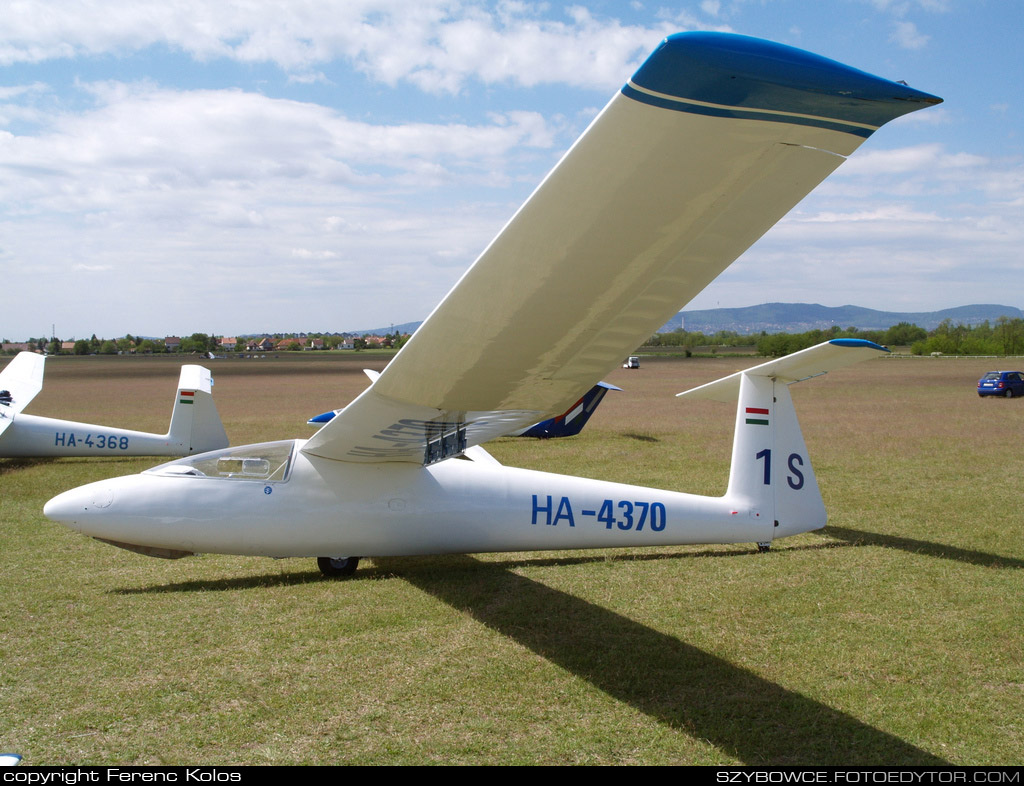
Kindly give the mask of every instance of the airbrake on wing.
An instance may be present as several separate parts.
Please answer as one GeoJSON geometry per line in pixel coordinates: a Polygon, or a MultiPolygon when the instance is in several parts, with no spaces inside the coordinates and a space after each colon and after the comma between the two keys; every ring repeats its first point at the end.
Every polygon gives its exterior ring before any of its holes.
{"type": "MultiPolygon", "coordinates": [[[[537,423],[529,427],[511,432],[508,436],[521,436],[541,439],[560,438],[578,435],[594,413],[609,390],[622,391],[619,387],[603,381],[598,383],[560,415],[537,423]]],[[[339,409],[323,413],[307,420],[308,425],[323,425],[331,420],[343,410],[339,409]]],[[[371,380],[380,375],[374,371],[371,380]]]]}

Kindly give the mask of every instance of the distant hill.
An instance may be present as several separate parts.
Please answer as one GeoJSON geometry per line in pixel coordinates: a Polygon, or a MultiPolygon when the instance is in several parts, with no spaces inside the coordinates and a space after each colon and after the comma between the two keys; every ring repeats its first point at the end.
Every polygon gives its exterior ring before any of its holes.
{"type": "MultiPolygon", "coordinates": [[[[817,304],[785,303],[769,303],[750,307],[683,311],[657,332],[670,332],[679,328],[682,319],[687,331],[709,334],[724,330],[745,334],[765,332],[772,333],[800,333],[815,329],[826,329],[834,325],[844,328],[853,327],[863,330],[886,329],[901,322],[909,322],[930,331],[947,318],[955,324],[974,325],[987,321],[994,323],[1001,316],[1012,318],[1024,318],[1024,311],[1016,307],[992,304],[975,304],[928,312],[891,312],[850,305],[835,307],[828,307],[817,304]]],[[[412,334],[423,322],[410,322],[390,327],[346,332],[358,335],[382,335],[396,331],[412,334]]]]}
{"type": "Polygon", "coordinates": [[[901,322],[909,322],[930,331],[947,318],[955,324],[974,325],[987,321],[994,323],[1001,315],[1010,318],[1024,318],[1024,311],[1015,307],[990,304],[975,304],[928,312],[890,312],[849,305],[837,307],[828,307],[817,304],[783,303],[769,303],[750,307],[683,311],[657,332],[670,332],[679,328],[682,320],[683,328],[690,332],[713,333],[724,330],[745,334],[765,332],[772,333],[799,333],[815,329],[826,329],[834,325],[844,328],[855,327],[862,330],[885,329],[901,322]]]}
{"type": "Polygon", "coordinates": [[[383,328],[370,329],[366,330],[346,331],[344,332],[360,336],[367,335],[376,335],[383,336],[387,334],[393,334],[396,330],[400,334],[410,333],[411,335],[422,324],[422,320],[418,322],[412,322],[404,323],[383,328]]]}

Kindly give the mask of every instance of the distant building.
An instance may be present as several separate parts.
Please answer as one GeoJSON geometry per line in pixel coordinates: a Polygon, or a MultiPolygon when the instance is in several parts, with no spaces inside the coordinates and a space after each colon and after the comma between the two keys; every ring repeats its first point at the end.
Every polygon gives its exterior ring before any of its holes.
{"type": "Polygon", "coordinates": [[[164,344],[168,352],[179,351],[181,343],[181,338],[176,336],[167,336],[164,340],[164,344]]]}

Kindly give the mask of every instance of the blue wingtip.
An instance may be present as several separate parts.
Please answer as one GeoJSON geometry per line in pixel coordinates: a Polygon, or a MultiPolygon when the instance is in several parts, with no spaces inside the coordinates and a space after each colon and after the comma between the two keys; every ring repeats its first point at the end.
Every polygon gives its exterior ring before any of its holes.
{"type": "Polygon", "coordinates": [[[846,347],[863,347],[870,348],[885,352],[892,352],[888,348],[865,339],[848,338],[831,339],[828,343],[839,346],[846,347]]]}
{"type": "Polygon", "coordinates": [[[336,413],[332,410],[315,416],[307,421],[307,425],[316,425],[326,423],[333,419],[336,413]]]}
{"type": "MultiPolygon", "coordinates": [[[[633,76],[632,83],[648,90],[682,99],[750,110],[782,111],[877,127],[903,114],[942,102],[940,98],[800,49],[748,36],[709,32],[689,32],[668,36],[633,76]]],[[[626,87],[623,92],[635,97],[626,87]]]]}

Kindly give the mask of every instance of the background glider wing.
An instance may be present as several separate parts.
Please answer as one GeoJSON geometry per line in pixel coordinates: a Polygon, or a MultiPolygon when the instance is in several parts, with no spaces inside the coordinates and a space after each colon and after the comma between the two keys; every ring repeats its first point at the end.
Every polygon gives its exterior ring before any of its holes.
{"type": "Polygon", "coordinates": [[[339,460],[428,462],[562,412],[678,311],[831,172],[882,123],[941,99],[800,50],[748,37],[713,33],[684,33],[667,38],[591,124],[373,384],[307,442],[305,452],[339,460]]]}
{"type": "Polygon", "coordinates": [[[729,403],[738,400],[742,375],[768,377],[787,384],[791,384],[874,357],[878,357],[890,352],[887,348],[863,339],[834,339],[736,373],[707,384],[679,393],[676,397],[703,398],[729,403]]]}
{"type": "Polygon", "coordinates": [[[31,352],[21,352],[12,360],[0,374],[0,435],[13,421],[14,416],[23,410],[42,389],[44,372],[45,357],[31,352]]]}

